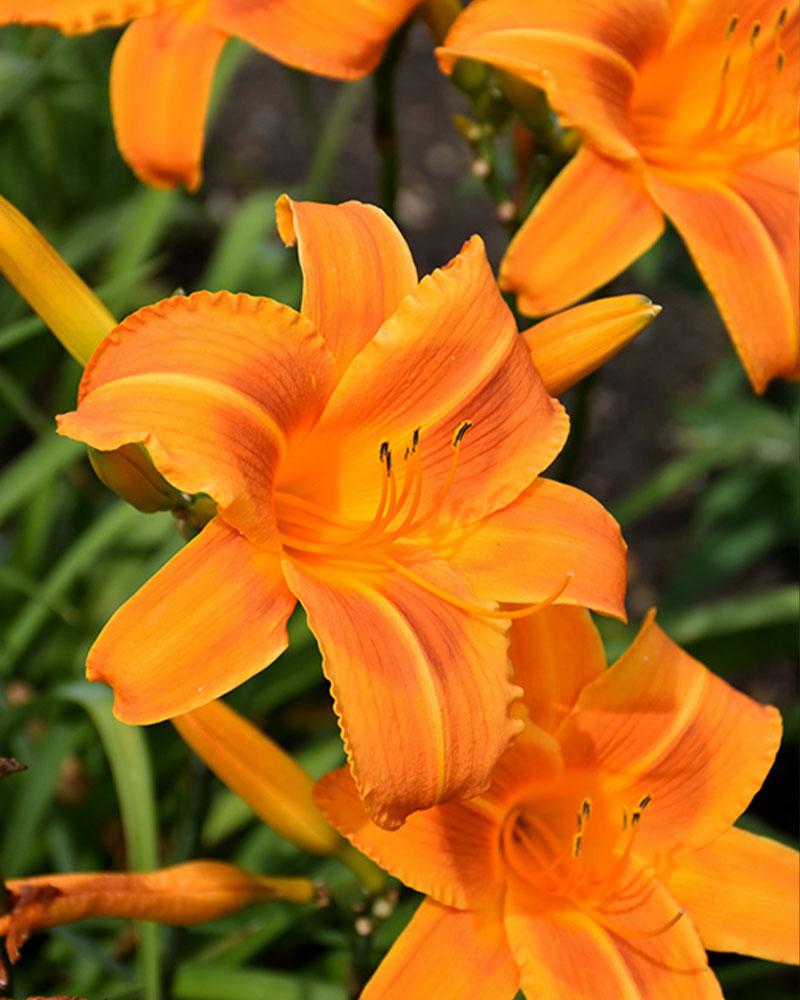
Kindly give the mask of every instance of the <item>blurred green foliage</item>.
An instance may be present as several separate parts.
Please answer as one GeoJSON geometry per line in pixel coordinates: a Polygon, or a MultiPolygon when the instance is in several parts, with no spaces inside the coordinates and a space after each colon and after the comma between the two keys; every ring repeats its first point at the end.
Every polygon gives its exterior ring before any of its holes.
{"type": "MultiPolygon", "coordinates": [[[[329,883],[333,901],[323,909],[266,904],[209,925],[178,931],[95,919],[32,938],[13,977],[13,996],[58,992],[91,997],[196,1000],[344,1000],[364,981],[414,910],[415,896],[405,891],[388,919],[372,914],[351,874],[337,863],[306,857],[256,821],[249,809],[194,760],[169,725],[132,730],[112,721],[107,692],[82,680],[85,651],[113,610],[177,550],[182,542],[170,515],[141,515],[108,494],[94,477],[80,446],[53,435],[53,414],[72,407],[80,371],[7,285],[0,285],[0,687],[0,751],[27,763],[29,770],[0,783],[0,873],[9,877],[38,872],[149,867],[201,856],[226,858],[253,870],[277,874],[310,874],[329,883]]],[[[53,32],[9,28],[0,33],[0,192],[28,214],[119,316],[172,292],[177,284],[260,293],[297,305],[301,285],[294,253],[280,246],[273,227],[274,184],[241,198],[220,221],[202,198],[147,190],[138,185],[116,155],[107,104],[107,75],[114,33],[65,40],[53,32]]],[[[798,594],[791,580],[798,511],[798,395],[784,386],[755,399],[733,359],[719,366],[701,394],[674,407],[679,446],[676,456],[632,491],[615,509],[624,526],[657,516],[679,496],[692,501],[679,560],[660,599],[662,624],[692,652],[728,678],[782,704],[788,730],[780,763],[747,822],[785,839],[794,835],[795,811],[787,801],[800,732],[796,693],[783,668],[795,655],[798,594]]],[[[342,753],[315,646],[299,613],[291,622],[291,647],[276,664],[231,695],[231,702],[260,723],[317,777],[342,762],[342,753]]],[[[322,198],[367,94],[364,84],[342,85],[295,192],[322,198]]],[[[780,1000],[794,995],[792,974],[762,962],[715,958],[729,1000],[780,1000]]],[[[648,263],[668,314],[671,275],[654,256],[648,263]]],[[[624,648],[632,629],[604,622],[610,655],[624,648]]],[[[221,92],[243,56],[235,46],[218,83],[221,92]]],[[[300,107],[309,96],[295,78],[300,107]]]]}

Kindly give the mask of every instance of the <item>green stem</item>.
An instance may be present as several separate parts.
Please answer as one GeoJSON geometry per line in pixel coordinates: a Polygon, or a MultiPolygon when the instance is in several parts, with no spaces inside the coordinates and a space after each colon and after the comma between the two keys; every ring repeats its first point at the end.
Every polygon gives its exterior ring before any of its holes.
{"type": "Polygon", "coordinates": [[[321,131],[322,125],[322,120],[314,98],[312,77],[308,74],[292,67],[286,67],[285,69],[300,119],[305,138],[312,149],[321,131]]]}
{"type": "Polygon", "coordinates": [[[386,873],[362,853],[346,842],[338,854],[338,859],[348,867],[357,877],[366,891],[372,894],[376,894],[386,888],[387,882],[386,873]]]}
{"type": "Polygon", "coordinates": [[[374,91],[375,97],[373,130],[375,143],[379,156],[379,204],[393,218],[395,214],[399,182],[399,158],[397,138],[395,96],[396,73],[411,22],[407,22],[390,40],[383,58],[374,75],[374,91]]]}
{"type": "Polygon", "coordinates": [[[600,372],[595,372],[580,381],[575,389],[574,403],[571,415],[571,429],[569,438],[556,467],[556,477],[567,485],[573,483],[578,472],[591,423],[591,405],[600,372]]]}
{"type": "Polygon", "coordinates": [[[366,97],[368,84],[366,80],[342,84],[331,112],[327,116],[327,123],[316,147],[307,179],[303,187],[302,197],[314,201],[325,200],[330,184],[334,169],[341,153],[345,146],[354,121],[366,97]]]}
{"type": "Polygon", "coordinates": [[[424,20],[437,44],[443,42],[452,24],[462,11],[463,6],[460,0],[426,0],[419,10],[420,17],[424,20]]]}

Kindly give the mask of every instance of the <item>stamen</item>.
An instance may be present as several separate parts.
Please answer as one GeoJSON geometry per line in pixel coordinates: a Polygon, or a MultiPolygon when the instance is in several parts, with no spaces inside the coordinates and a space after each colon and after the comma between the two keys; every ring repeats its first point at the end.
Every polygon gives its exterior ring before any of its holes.
{"type": "Polygon", "coordinates": [[[563,593],[573,574],[569,573],[567,578],[553,593],[540,603],[522,608],[511,610],[495,610],[486,608],[452,594],[411,570],[399,562],[389,557],[383,556],[380,561],[386,565],[433,595],[458,608],[476,616],[505,620],[512,620],[533,615],[547,607],[563,593]]]}
{"type": "Polygon", "coordinates": [[[749,39],[749,44],[754,47],[761,33],[762,27],[760,21],[755,21],[752,27],[749,39]]]}
{"type": "Polygon", "coordinates": [[[468,431],[473,427],[473,423],[469,420],[465,420],[460,424],[455,433],[452,441],[452,445],[455,449],[459,445],[468,431]]]}
{"type": "Polygon", "coordinates": [[[661,927],[651,930],[641,930],[634,928],[629,928],[607,918],[599,911],[593,911],[596,920],[613,933],[621,937],[639,939],[650,939],[664,934],[677,924],[686,912],[681,908],[670,920],[661,927]]]}
{"type": "Polygon", "coordinates": [[[778,74],[782,73],[785,63],[785,53],[783,50],[779,50],[776,57],[776,70],[778,74]]]}
{"type": "Polygon", "coordinates": [[[419,459],[408,447],[405,454],[406,462],[404,476],[403,487],[396,502],[392,516],[386,523],[387,528],[391,521],[404,507],[411,492],[412,487],[418,480],[421,487],[421,471],[419,459]]]}
{"type": "Polygon", "coordinates": [[[775,28],[776,32],[781,32],[786,22],[788,15],[788,7],[783,7],[779,13],[776,23],[775,28]]]}
{"type": "Polygon", "coordinates": [[[573,841],[572,856],[574,860],[578,860],[581,856],[583,837],[582,833],[577,833],[573,841]]]}
{"type": "Polygon", "coordinates": [[[452,486],[458,465],[460,447],[466,434],[473,425],[471,421],[465,420],[458,427],[455,432],[451,443],[454,450],[453,458],[447,479],[436,496],[430,509],[416,522],[405,519],[403,530],[409,533],[418,531],[424,525],[436,516],[452,486]]]}
{"type": "Polygon", "coordinates": [[[730,20],[727,26],[725,36],[726,40],[730,40],[735,32],[739,22],[739,15],[733,15],[730,20]]]}
{"type": "MultiPolygon", "coordinates": [[[[414,494],[408,510],[402,522],[390,533],[384,538],[387,542],[399,537],[408,531],[416,516],[422,496],[422,475],[421,460],[413,446],[411,458],[412,465],[408,475],[413,476],[414,494]]],[[[403,493],[406,493],[405,482],[403,493]]]]}

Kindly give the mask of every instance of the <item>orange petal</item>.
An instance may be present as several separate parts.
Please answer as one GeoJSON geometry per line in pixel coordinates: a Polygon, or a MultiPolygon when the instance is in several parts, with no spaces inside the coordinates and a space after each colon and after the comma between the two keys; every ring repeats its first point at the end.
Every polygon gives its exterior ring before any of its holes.
{"type": "MultiPolygon", "coordinates": [[[[559,744],[553,735],[536,725],[527,724],[494,768],[490,787],[479,797],[471,800],[471,805],[503,819],[520,804],[544,798],[552,794],[554,788],[564,782],[564,763],[559,744]]],[[[519,714],[519,705],[513,709],[519,714]]]]}
{"type": "Polygon", "coordinates": [[[173,723],[184,740],[200,756],[219,779],[244,800],[263,821],[280,835],[303,850],[314,854],[333,855],[338,853],[343,843],[318,810],[312,799],[313,782],[309,775],[281,748],[244,718],[222,702],[213,701],[189,713],[173,719],[173,723]]]}
{"type": "MultiPolygon", "coordinates": [[[[435,597],[393,570],[356,572],[310,565],[286,559],[283,566],[289,586],[306,607],[310,627],[319,642],[353,773],[367,810],[376,822],[389,829],[398,827],[409,813],[449,799],[473,796],[488,786],[490,771],[520,725],[508,718],[508,707],[520,692],[509,683],[505,623],[475,617],[435,597]]],[[[461,578],[441,562],[419,553],[412,566],[414,572],[458,598],[471,597],[461,578]]]]}
{"type": "Polygon", "coordinates": [[[685,913],[669,892],[654,876],[651,870],[631,863],[627,874],[623,876],[624,889],[619,899],[612,899],[592,909],[592,917],[605,931],[627,967],[642,1000],[662,1000],[666,997],[683,996],[705,1000],[723,1000],[719,983],[709,968],[704,946],[689,914],[685,913]]]}
{"type": "Polygon", "coordinates": [[[464,42],[478,36],[508,31],[537,31],[577,38],[584,42],[593,42],[618,54],[634,66],[638,66],[654,49],[662,44],[669,30],[671,20],[669,6],[661,0],[617,0],[612,5],[604,0],[582,0],[578,3],[563,3],[558,0],[536,0],[535,4],[510,0],[474,0],[460,19],[451,36],[463,38],[464,42]]]}
{"type": "Polygon", "coordinates": [[[568,997],[572,1000],[661,1000],[665,997],[689,996],[703,1000],[723,1000],[719,986],[709,969],[705,952],[694,927],[685,916],[672,923],[679,912],[678,904],[653,879],[637,903],[605,903],[602,908],[571,909],[569,902],[550,901],[545,897],[537,897],[527,884],[513,878],[509,883],[505,909],[505,924],[510,944],[520,969],[523,990],[529,996],[568,997]]]}
{"type": "Polygon", "coordinates": [[[182,182],[192,191],[200,185],[203,142],[212,77],[227,36],[206,21],[206,2],[196,2],[179,4],[151,17],[138,18],[125,32],[115,52],[111,75],[111,99],[118,146],[123,156],[140,179],[155,186],[168,188],[182,182]]]}
{"type": "Polygon", "coordinates": [[[304,280],[302,311],[313,323],[335,355],[342,371],[396,309],[401,300],[417,287],[417,274],[409,248],[393,221],[377,207],[352,201],[337,206],[308,202],[297,202],[284,195],[276,202],[276,220],[281,237],[288,246],[297,245],[304,280]]]}
{"type": "Polygon", "coordinates": [[[315,786],[315,799],[323,813],[356,847],[405,884],[449,906],[478,909],[491,905],[499,899],[503,890],[503,866],[500,854],[500,825],[504,814],[482,807],[482,798],[437,806],[412,814],[400,829],[390,832],[375,824],[368,816],[350,772],[343,769],[324,776],[315,786]]]}
{"type": "Polygon", "coordinates": [[[313,883],[304,878],[273,878],[249,874],[236,866],[216,861],[195,861],[147,873],[87,873],[63,875],[48,875],[6,882],[11,895],[11,911],[0,917],[0,936],[6,936],[10,960],[16,961],[21,946],[33,930],[60,925],[98,916],[153,920],[163,924],[184,926],[221,918],[257,901],[284,900],[303,903],[313,901],[316,892],[313,883]]]}
{"type": "Polygon", "coordinates": [[[549,393],[556,397],[605,363],[651,323],[662,309],[642,295],[623,295],[599,299],[568,309],[530,327],[523,335],[534,363],[549,393]]]}
{"type": "Polygon", "coordinates": [[[796,250],[789,251],[790,241],[796,241],[795,227],[797,188],[796,178],[782,190],[762,178],[741,176],[736,179],[737,190],[705,179],[694,182],[676,174],[652,173],[648,182],[653,195],[681,234],[720,311],[755,390],[761,392],[775,375],[791,375],[798,365],[798,331],[795,307],[796,281],[788,281],[796,250]]]}
{"type": "Polygon", "coordinates": [[[511,622],[509,653],[514,670],[514,679],[525,691],[524,699],[532,722],[552,733],[573,708],[583,688],[605,672],[606,662],[603,644],[588,612],[582,608],[563,606],[551,606],[534,615],[511,622]]]}
{"type": "Polygon", "coordinates": [[[0,271],[80,364],[86,363],[97,345],[116,324],[116,320],[97,297],[33,225],[11,204],[0,196],[0,271]]]}
{"type": "Polygon", "coordinates": [[[442,906],[430,900],[424,900],[361,994],[361,1000],[421,1000],[434,997],[438,1000],[512,1000],[519,987],[519,973],[510,951],[501,919],[494,910],[486,912],[461,911],[442,906]]]}
{"type": "Polygon", "coordinates": [[[537,905],[532,898],[532,890],[513,879],[509,885],[505,906],[505,927],[512,952],[519,968],[522,989],[528,996],[577,1000],[641,1000],[641,996],[624,962],[605,931],[587,915],[573,908],[544,908],[546,903],[537,905]]]}
{"type": "Polygon", "coordinates": [[[483,520],[455,529],[436,548],[465,576],[476,594],[481,597],[507,603],[531,604],[543,601],[568,579],[567,585],[557,603],[579,605],[624,619],[624,599],[626,579],[626,547],[616,522],[600,504],[584,492],[557,482],[538,478],[517,500],[483,520]]]}
{"type": "Polygon", "coordinates": [[[54,27],[66,34],[90,32],[104,26],[124,24],[133,18],[147,16],[167,7],[174,0],[93,0],[15,0],[0,0],[0,24],[16,23],[54,27]]]}
{"type": "Polygon", "coordinates": [[[198,292],[185,296],[177,296],[138,310],[121,323],[95,352],[83,376],[79,391],[79,402],[94,390],[117,379],[154,373],[176,373],[216,382],[257,402],[286,436],[305,431],[316,422],[337,380],[336,366],[329,350],[309,322],[292,309],[270,299],[241,294],[198,292]]]}
{"type": "Polygon", "coordinates": [[[662,214],[645,188],[640,167],[616,164],[585,145],[551,184],[510,244],[501,266],[500,279],[502,287],[517,292],[520,311],[530,315],[539,315],[560,309],[607,283],[647,250],[662,233],[664,225],[662,214]]]}
{"type": "Polygon", "coordinates": [[[87,395],[76,411],[58,417],[58,432],[102,451],[111,451],[131,442],[144,444],[156,467],[173,486],[189,494],[207,493],[217,501],[221,516],[257,544],[276,549],[279,542],[274,514],[268,504],[281,451],[281,437],[259,407],[247,398],[217,384],[189,376],[156,374],[118,379],[102,386],[87,395]]]}
{"type": "Polygon", "coordinates": [[[686,909],[697,928],[706,947],[711,950],[733,952],[769,960],[797,964],[800,960],[800,929],[798,925],[800,873],[797,851],[769,839],[733,828],[704,848],[679,857],[666,880],[671,892],[686,909]]]}
{"type": "Polygon", "coordinates": [[[473,520],[513,500],[558,453],[567,434],[567,419],[560,405],[547,395],[496,285],[480,238],[473,237],[454,261],[424,279],[349,366],[312,438],[322,467],[328,455],[337,455],[338,480],[335,485],[343,509],[371,520],[385,473],[379,459],[382,441],[390,443],[397,477],[407,474],[403,459],[416,428],[421,428],[418,453],[422,479],[421,512],[432,508],[447,481],[453,464],[453,434],[464,420],[473,424],[460,447],[457,473],[440,507],[441,519],[473,520]]]}
{"type": "Polygon", "coordinates": [[[361,77],[371,72],[379,61],[387,41],[409,15],[420,0],[382,0],[378,5],[371,0],[350,0],[344,5],[333,4],[328,0],[282,0],[276,3],[254,3],[249,0],[209,0],[209,20],[227,33],[241,38],[276,59],[309,72],[341,79],[361,77]]]}
{"type": "Polygon", "coordinates": [[[592,144],[610,156],[621,159],[638,159],[629,109],[637,72],[628,57],[639,60],[662,39],[667,24],[665,6],[654,0],[640,5],[631,0],[623,4],[583,3],[579,8],[553,2],[520,5],[516,0],[485,0],[473,4],[458,18],[437,54],[444,71],[449,72],[457,58],[464,57],[492,64],[546,91],[551,105],[566,125],[577,127],[592,144]]]}
{"type": "MultiPolygon", "coordinates": [[[[800,324],[800,301],[795,293],[800,283],[800,241],[796,238],[800,227],[800,200],[798,186],[800,171],[800,151],[794,147],[776,151],[763,159],[742,165],[730,181],[733,190],[743,198],[758,217],[776,248],[783,267],[792,305],[794,329],[800,324]]],[[[794,378],[800,374],[800,346],[793,370],[780,373],[794,378]]],[[[796,24],[791,32],[797,46],[800,34],[796,24]]],[[[795,21],[799,14],[795,11],[795,21]]]]}
{"type": "Polygon", "coordinates": [[[306,430],[322,408],[335,379],[334,363],[322,340],[299,314],[270,300],[202,292],[191,296],[173,298],[133,314],[104,341],[88,366],[81,384],[78,410],[59,418],[59,432],[106,451],[131,442],[144,442],[157,468],[174,486],[189,493],[208,493],[218,502],[223,517],[261,545],[275,544],[274,516],[268,503],[276,464],[289,438],[306,430]]]}
{"type": "Polygon", "coordinates": [[[183,714],[229,691],[271,663],[288,645],[285,624],[296,602],[285,585],[276,556],[255,547],[217,518],[213,521],[113,615],[88,653],[87,674],[91,680],[106,681],[115,691],[115,713],[123,722],[145,724],[183,714]]]}
{"type": "Polygon", "coordinates": [[[557,733],[569,765],[604,776],[630,808],[645,795],[652,797],[637,832],[637,853],[690,850],[708,843],[728,829],[746,808],[768,773],[780,741],[781,725],[779,713],[739,693],[675,645],[650,617],[629,650],[605,674],[585,688],[574,710],[557,733]]]}

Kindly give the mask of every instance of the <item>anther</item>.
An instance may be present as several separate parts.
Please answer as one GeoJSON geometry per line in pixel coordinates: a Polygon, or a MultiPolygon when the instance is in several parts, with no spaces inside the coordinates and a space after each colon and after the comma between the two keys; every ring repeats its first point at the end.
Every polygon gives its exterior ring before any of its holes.
{"type": "Polygon", "coordinates": [[[455,449],[459,445],[468,431],[472,428],[473,424],[470,420],[464,420],[456,430],[452,440],[452,445],[455,449]]]}
{"type": "Polygon", "coordinates": [[[733,35],[736,29],[739,22],[739,18],[738,15],[733,15],[730,20],[727,27],[725,37],[729,40],[733,35]]]}
{"type": "Polygon", "coordinates": [[[412,442],[411,449],[412,453],[415,452],[419,444],[421,431],[421,427],[417,427],[414,431],[412,437],[412,442]]]}
{"type": "Polygon", "coordinates": [[[587,798],[583,800],[581,808],[581,814],[585,819],[589,819],[590,815],[591,815],[592,803],[590,799],[587,798]]]}
{"type": "Polygon", "coordinates": [[[652,797],[649,793],[642,798],[638,804],[639,810],[643,810],[652,802],[652,797]]]}
{"type": "Polygon", "coordinates": [[[578,860],[581,854],[582,848],[582,843],[583,839],[581,833],[578,833],[575,837],[573,843],[572,856],[574,860],[578,860]]]}
{"type": "Polygon", "coordinates": [[[387,447],[385,456],[385,460],[387,476],[391,478],[392,466],[392,455],[391,450],[387,447]]]}
{"type": "Polygon", "coordinates": [[[783,7],[780,12],[776,21],[775,30],[779,32],[782,30],[786,22],[788,15],[788,7],[783,7]]]}
{"type": "Polygon", "coordinates": [[[757,21],[753,24],[750,35],[749,42],[751,46],[755,45],[760,35],[761,31],[761,23],[757,21]]]}
{"type": "Polygon", "coordinates": [[[631,825],[634,829],[638,824],[641,818],[641,812],[637,810],[632,813],[631,818],[631,825]]]}
{"type": "Polygon", "coordinates": [[[389,441],[383,441],[380,446],[379,457],[381,464],[385,462],[389,453],[389,441]]]}
{"type": "Polygon", "coordinates": [[[785,53],[783,50],[779,50],[776,57],[776,71],[780,74],[783,70],[785,63],[785,53]]]}

